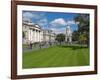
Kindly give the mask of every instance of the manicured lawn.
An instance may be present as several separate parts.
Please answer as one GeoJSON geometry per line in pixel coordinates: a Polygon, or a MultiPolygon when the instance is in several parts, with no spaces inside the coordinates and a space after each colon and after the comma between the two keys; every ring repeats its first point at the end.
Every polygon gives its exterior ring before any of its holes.
{"type": "Polygon", "coordinates": [[[84,66],[89,65],[89,49],[85,47],[77,46],[52,46],[54,47],[50,47],[46,49],[43,49],[35,51],[24,52],[23,55],[23,68],[34,68],[49,67],[58,67],[73,66],[84,66]]]}

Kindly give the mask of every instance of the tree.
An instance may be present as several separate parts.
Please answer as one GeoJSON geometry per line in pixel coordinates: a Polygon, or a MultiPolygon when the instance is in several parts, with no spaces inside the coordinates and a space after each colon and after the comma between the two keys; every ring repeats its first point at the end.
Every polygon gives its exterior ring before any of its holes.
{"type": "Polygon", "coordinates": [[[60,44],[61,46],[61,43],[65,41],[65,35],[61,33],[62,34],[58,34],[56,37],[56,39],[60,44]]]}
{"type": "Polygon", "coordinates": [[[81,44],[85,44],[87,40],[87,38],[86,34],[83,34],[79,36],[79,40],[81,44]]]}
{"type": "MultiPolygon", "coordinates": [[[[85,35],[86,41],[85,41],[88,47],[89,45],[89,14],[79,14],[79,15],[75,17],[75,21],[78,22],[79,22],[78,27],[78,32],[77,30],[79,37],[82,37],[84,35],[85,35]]],[[[84,42],[84,40],[80,41],[83,42],[84,42]]],[[[80,39],[81,38],[79,38],[79,39],[80,39]]]]}
{"type": "Polygon", "coordinates": [[[78,41],[79,40],[79,36],[78,31],[74,31],[72,34],[72,37],[73,41],[78,41]]]}

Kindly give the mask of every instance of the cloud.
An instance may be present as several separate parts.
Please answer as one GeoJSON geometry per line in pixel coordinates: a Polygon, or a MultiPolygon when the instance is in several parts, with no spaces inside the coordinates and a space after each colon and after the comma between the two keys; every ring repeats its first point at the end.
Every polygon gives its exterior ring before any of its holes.
{"type": "Polygon", "coordinates": [[[46,17],[45,18],[45,13],[36,12],[27,11],[23,12],[23,21],[33,21],[31,22],[39,25],[42,27],[43,27],[48,24],[48,21],[46,17]]]}
{"type": "Polygon", "coordinates": [[[37,21],[37,25],[38,24],[43,27],[48,24],[48,20],[46,18],[42,18],[44,19],[39,19],[41,20],[37,21]]]}
{"type": "Polygon", "coordinates": [[[29,18],[24,17],[23,16],[22,21],[27,21],[31,22],[31,19],[29,18]]]}
{"type": "Polygon", "coordinates": [[[70,20],[65,23],[68,25],[76,24],[77,23],[73,20],[70,20]]]}
{"type": "Polygon", "coordinates": [[[61,29],[55,28],[51,28],[52,31],[57,34],[62,33],[66,34],[65,33],[65,30],[67,29],[63,28],[59,28],[61,29]]]}
{"type": "Polygon", "coordinates": [[[23,14],[23,18],[32,18],[33,16],[34,15],[30,12],[24,12],[23,14]]]}
{"type": "Polygon", "coordinates": [[[56,19],[52,21],[51,22],[52,25],[56,26],[60,25],[65,26],[66,25],[66,21],[62,18],[57,18],[59,19],[56,19]]]}
{"type": "Polygon", "coordinates": [[[50,23],[52,27],[56,27],[69,25],[77,24],[74,20],[70,20],[66,21],[62,18],[59,18],[55,19],[52,21],[50,23]]]}
{"type": "Polygon", "coordinates": [[[34,12],[29,11],[25,11],[24,13],[23,11],[23,16],[22,14],[23,18],[28,19],[32,19],[37,20],[41,19],[45,17],[44,15],[46,15],[44,13],[34,12]]]}

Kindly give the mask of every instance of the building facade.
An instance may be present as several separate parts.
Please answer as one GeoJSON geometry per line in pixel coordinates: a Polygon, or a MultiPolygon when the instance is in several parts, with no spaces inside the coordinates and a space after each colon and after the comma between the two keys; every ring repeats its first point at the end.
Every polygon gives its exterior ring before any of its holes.
{"type": "Polygon", "coordinates": [[[23,21],[22,25],[22,29],[23,33],[22,31],[23,35],[23,44],[37,43],[40,42],[54,42],[55,41],[55,37],[56,37],[55,33],[54,33],[50,30],[43,30],[39,25],[35,24],[34,24],[31,22],[27,22],[23,21]]]}
{"type": "Polygon", "coordinates": [[[47,42],[55,42],[56,34],[51,31],[53,30],[43,30],[43,38],[44,40],[42,41],[47,42]]]}

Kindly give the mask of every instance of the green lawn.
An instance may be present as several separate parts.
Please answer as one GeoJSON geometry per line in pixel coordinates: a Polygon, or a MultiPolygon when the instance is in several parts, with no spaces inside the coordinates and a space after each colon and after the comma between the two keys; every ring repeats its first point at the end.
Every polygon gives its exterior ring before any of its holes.
{"type": "Polygon", "coordinates": [[[50,47],[46,49],[43,49],[35,51],[24,52],[23,55],[23,68],[33,68],[48,67],[57,67],[72,66],[82,66],[89,65],[89,49],[85,47],[77,46],[53,46],[55,47],[50,47]]]}

